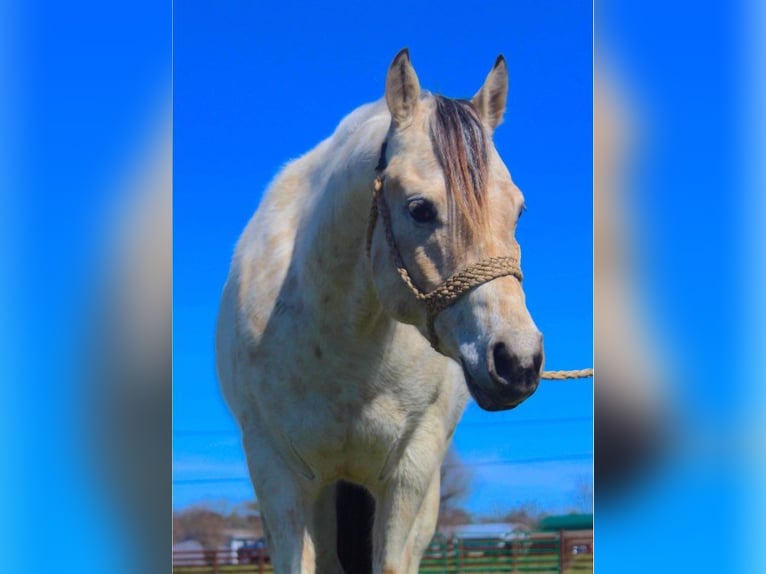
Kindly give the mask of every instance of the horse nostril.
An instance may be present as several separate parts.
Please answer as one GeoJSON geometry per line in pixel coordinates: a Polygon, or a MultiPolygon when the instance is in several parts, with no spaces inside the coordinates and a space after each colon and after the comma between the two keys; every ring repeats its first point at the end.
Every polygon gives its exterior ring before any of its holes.
{"type": "Polygon", "coordinates": [[[498,378],[502,379],[504,383],[509,383],[514,379],[513,375],[514,371],[518,370],[519,364],[518,360],[514,354],[512,356],[504,342],[499,342],[494,344],[492,352],[492,356],[494,365],[494,372],[498,378]]]}
{"type": "Polygon", "coordinates": [[[506,385],[529,384],[538,377],[543,363],[543,351],[541,347],[523,362],[516,353],[511,350],[504,342],[497,342],[492,345],[490,372],[496,382],[506,385]]]}

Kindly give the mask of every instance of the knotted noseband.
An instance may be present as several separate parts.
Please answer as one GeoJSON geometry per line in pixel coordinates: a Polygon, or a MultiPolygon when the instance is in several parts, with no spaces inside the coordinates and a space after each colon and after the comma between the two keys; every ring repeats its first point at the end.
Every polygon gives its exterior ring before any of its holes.
{"type": "Polygon", "coordinates": [[[435,319],[439,313],[456,302],[460,297],[475,287],[504,276],[515,276],[520,283],[523,277],[520,267],[519,256],[502,256],[483,259],[456,272],[440,285],[428,293],[423,291],[416,285],[406,267],[396,242],[392,229],[387,201],[384,192],[384,171],[387,166],[386,157],[386,141],[382,145],[380,158],[376,167],[376,175],[373,186],[373,195],[367,230],[366,249],[369,258],[375,228],[379,214],[383,224],[386,240],[393,256],[394,262],[401,279],[418,300],[426,303],[428,338],[433,348],[438,350],[438,339],[434,325],[435,319]]]}

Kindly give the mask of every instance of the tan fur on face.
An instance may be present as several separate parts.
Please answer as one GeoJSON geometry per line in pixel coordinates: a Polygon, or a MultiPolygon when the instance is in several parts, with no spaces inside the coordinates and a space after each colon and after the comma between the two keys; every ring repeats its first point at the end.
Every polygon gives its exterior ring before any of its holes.
{"type": "Polygon", "coordinates": [[[468,133],[482,138],[480,147],[486,147],[486,156],[479,162],[466,162],[466,157],[475,155],[476,149],[468,152],[461,129],[452,134],[449,152],[457,158],[447,157],[447,151],[436,149],[432,132],[437,110],[437,100],[430,96],[424,96],[411,127],[402,132],[389,133],[390,161],[384,173],[386,201],[390,208],[397,245],[420,288],[425,291],[432,290],[457,270],[486,257],[511,255],[518,258],[520,254],[514,235],[517,219],[524,202],[521,193],[512,181],[508,171],[469,103],[463,102],[454,106],[471,111],[465,113],[475,116],[474,130],[468,133]],[[422,197],[435,205],[439,219],[432,229],[414,225],[400,207],[413,197],[422,197]],[[447,166],[449,173],[445,174],[442,166],[447,166]],[[427,138],[421,129],[428,129],[427,138]]]}

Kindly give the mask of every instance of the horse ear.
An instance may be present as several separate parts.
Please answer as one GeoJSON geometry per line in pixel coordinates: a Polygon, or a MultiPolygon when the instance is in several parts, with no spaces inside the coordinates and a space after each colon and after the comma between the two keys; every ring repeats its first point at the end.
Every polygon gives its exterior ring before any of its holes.
{"type": "Polygon", "coordinates": [[[418,78],[410,61],[409,52],[406,47],[396,55],[389,68],[386,79],[385,98],[395,126],[399,128],[406,127],[412,120],[420,95],[420,88],[418,78]]]}
{"type": "Polygon", "coordinates": [[[480,90],[474,95],[472,102],[478,113],[487,126],[493,131],[502,121],[506,106],[508,87],[508,75],[506,63],[502,54],[497,57],[493,67],[480,90]]]}

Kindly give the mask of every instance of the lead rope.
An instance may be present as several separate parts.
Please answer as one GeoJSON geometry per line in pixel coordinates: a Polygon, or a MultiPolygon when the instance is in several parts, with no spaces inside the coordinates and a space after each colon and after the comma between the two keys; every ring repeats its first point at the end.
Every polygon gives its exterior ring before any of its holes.
{"type": "MultiPolygon", "coordinates": [[[[393,256],[394,262],[401,279],[418,300],[425,302],[427,311],[428,339],[433,348],[438,351],[438,337],[435,331],[434,323],[436,316],[467,292],[482,284],[503,276],[515,276],[520,283],[523,278],[519,263],[520,258],[511,256],[491,257],[480,261],[455,273],[440,285],[430,292],[425,292],[418,288],[407,270],[392,231],[388,206],[383,190],[384,178],[383,172],[387,166],[385,157],[387,142],[383,142],[381,149],[381,154],[376,169],[376,175],[373,185],[373,194],[367,229],[366,250],[369,259],[377,219],[381,214],[386,239],[393,256]]],[[[552,380],[559,380],[585,378],[593,376],[593,368],[575,371],[544,371],[540,378],[552,380]]]]}

